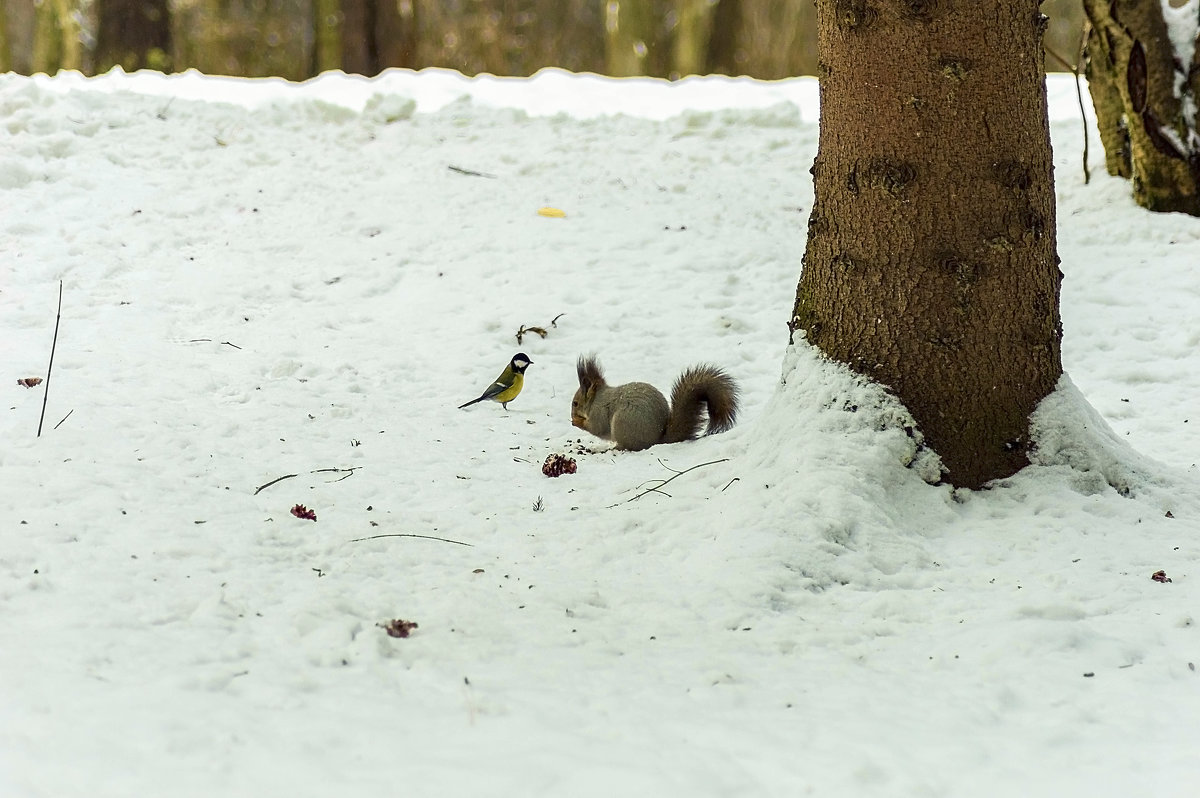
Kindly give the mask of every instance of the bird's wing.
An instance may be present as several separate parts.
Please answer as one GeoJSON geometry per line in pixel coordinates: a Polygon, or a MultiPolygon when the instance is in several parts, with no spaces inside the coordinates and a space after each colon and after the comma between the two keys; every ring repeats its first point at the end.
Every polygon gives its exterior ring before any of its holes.
{"type": "Polygon", "coordinates": [[[500,394],[511,386],[498,381],[491,384],[481,395],[477,401],[486,399],[490,399],[500,394]]]}
{"type": "Polygon", "coordinates": [[[477,398],[461,405],[457,409],[462,409],[466,407],[485,400],[491,399],[497,396],[509,387],[498,381],[493,383],[477,398]]]}

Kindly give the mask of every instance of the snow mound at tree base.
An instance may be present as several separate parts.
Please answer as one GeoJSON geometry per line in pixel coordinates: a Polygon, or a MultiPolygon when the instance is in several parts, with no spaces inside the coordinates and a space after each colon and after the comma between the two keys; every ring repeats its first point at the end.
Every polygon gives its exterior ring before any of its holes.
{"type": "Polygon", "coordinates": [[[1097,511],[1129,515],[1132,523],[1147,515],[1161,516],[1196,499],[1191,479],[1136,452],[1117,436],[1066,375],[1033,414],[1030,433],[1035,443],[1031,465],[1012,477],[991,483],[986,490],[973,492],[935,484],[942,468],[937,454],[925,446],[910,414],[887,390],[829,358],[802,341],[787,350],[781,384],[759,420],[746,433],[743,479],[764,493],[762,516],[748,527],[765,526],[783,542],[777,554],[788,573],[788,588],[817,592],[842,585],[885,589],[926,586],[940,558],[940,537],[984,531],[1016,504],[1035,514],[1051,514],[1082,502],[1097,511]]]}
{"type": "Polygon", "coordinates": [[[764,492],[763,522],[790,544],[786,566],[806,590],[818,592],[832,586],[868,581],[900,587],[906,582],[916,587],[912,572],[924,570],[933,561],[922,546],[932,527],[930,521],[941,514],[946,522],[951,521],[952,488],[933,485],[941,471],[940,459],[924,445],[908,410],[882,387],[831,360],[803,341],[786,352],[781,386],[749,433],[745,459],[753,470],[747,481],[764,492]]]}
{"type": "Polygon", "coordinates": [[[1053,469],[1075,490],[1086,495],[1097,494],[1110,488],[1126,498],[1149,488],[1164,488],[1168,484],[1167,467],[1140,454],[1119,437],[1076,387],[1068,375],[1064,374],[1053,392],[1043,400],[1031,418],[1031,436],[1036,444],[1030,458],[1034,468],[1053,469]]]}

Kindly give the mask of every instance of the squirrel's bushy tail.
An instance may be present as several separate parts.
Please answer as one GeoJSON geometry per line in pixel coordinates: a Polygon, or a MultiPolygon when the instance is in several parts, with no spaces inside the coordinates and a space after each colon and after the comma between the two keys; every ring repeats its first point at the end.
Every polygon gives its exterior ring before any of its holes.
{"type": "Polygon", "coordinates": [[[706,434],[723,432],[731,428],[736,421],[739,393],[735,383],[722,369],[705,364],[689,368],[677,378],[672,389],[670,414],[662,443],[673,443],[696,438],[699,434],[707,411],[708,424],[706,434]]]}

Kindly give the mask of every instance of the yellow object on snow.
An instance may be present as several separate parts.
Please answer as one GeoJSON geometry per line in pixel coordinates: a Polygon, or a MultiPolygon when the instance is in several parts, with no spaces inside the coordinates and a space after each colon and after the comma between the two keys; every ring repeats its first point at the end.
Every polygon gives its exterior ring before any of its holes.
{"type": "Polygon", "coordinates": [[[565,218],[566,214],[563,210],[551,207],[542,207],[536,212],[541,216],[553,218],[565,218]]]}

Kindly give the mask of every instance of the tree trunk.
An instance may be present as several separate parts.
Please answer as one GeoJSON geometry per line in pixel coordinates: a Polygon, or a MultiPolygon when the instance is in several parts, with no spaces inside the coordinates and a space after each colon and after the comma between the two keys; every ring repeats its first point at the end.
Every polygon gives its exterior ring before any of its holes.
{"type": "Polygon", "coordinates": [[[380,69],[395,67],[417,68],[417,0],[380,0],[374,33],[377,43],[377,49],[380,69]]]}
{"type": "Polygon", "coordinates": [[[1200,95],[1200,55],[1193,26],[1190,52],[1176,52],[1164,14],[1191,13],[1194,27],[1200,8],[1164,9],[1165,3],[1134,0],[1084,0],[1084,8],[1092,28],[1088,43],[1086,70],[1110,174],[1132,178],[1134,199],[1140,205],[1154,211],[1179,211],[1200,216],[1200,136],[1197,132],[1200,95]]]}
{"type": "Polygon", "coordinates": [[[646,63],[650,45],[654,39],[654,17],[652,0],[600,0],[604,10],[604,17],[606,48],[606,72],[615,77],[637,76],[647,74],[646,63]]]}
{"type": "Polygon", "coordinates": [[[816,9],[812,0],[737,0],[741,6],[742,27],[739,38],[739,47],[743,72],[764,79],[780,79],[797,75],[817,74],[816,43],[816,9]]]}
{"type": "Polygon", "coordinates": [[[718,0],[713,14],[707,61],[713,74],[738,75],[744,72],[739,56],[738,40],[741,33],[743,0],[718,0]]]}
{"type": "Polygon", "coordinates": [[[1094,64],[1107,58],[1102,51],[1095,28],[1089,25],[1084,56],[1084,69],[1096,116],[1101,142],[1104,150],[1107,170],[1110,174],[1128,179],[1132,176],[1132,159],[1129,134],[1121,96],[1116,80],[1115,70],[1095,68],[1094,64]]]}
{"type": "Polygon", "coordinates": [[[78,22],[74,18],[70,0],[35,0],[35,24],[32,51],[32,71],[53,74],[59,70],[82,69],[82,47],[78,22]]]}
{"type": "Polygon", "coordinates": [[[345,71],[372,76],[389,67],[417,67],[417,0],[343,0],[342,43],[342,67],[345,71]]]}
{"type": "Polygon", "coordinates": [[[379,70],[378,54],[373,35],[368,33],[374,29],[375,19],[374,0],[342,0],[342,57],[341,68],[348,73],[355,73],[369,76],[377,74],[379,70]]]}
{"type": "Polygon", "coordinates": [[[671,71],[673,77],[683,77],[688,75],[707,74],[707,58],[712,31],[715,3],[708,0],[674,0],[677,19],[673,43],[671,71]]]}
{"type": "Polygon", "coordinates": [[[313,0],[313,12],[314,42],[312,54],[312,74],[318,74],[330,70],[342,69],[342,52],[341,26],[342,22],[339,0],[313,0]]]}
{"type": "Polygon", "coordinates": [[[8,16],[6,7],[0,6],[0,73],[4,73],[12,70],[13,66],[9,36],[8,16]]]}
{"type": "Polygon", "coordinates": [[[828,355],[886,385],[905,403],[946,468],[949,482],[969,489],[1016,472],[1027,462],[1029,415],[1061,376],[1058,263],[1055,239],[1055,210],[1041,40],[1045,20],[1028,0],[980,0],[968,3],[921,0],[818,0],[818,45],[821,68],[820,141],[814,168],[815,198],[793,324],[828,355]]]}
{"type": "Polygon", "coordinates": [[[170,71],[171,37],[170,18],[167,0],[100,0],[97,4],[98,18],[95,63],[98,72],[105,72],[119,64],[127,73],[144,68],[162,71],[170,71]]]}

